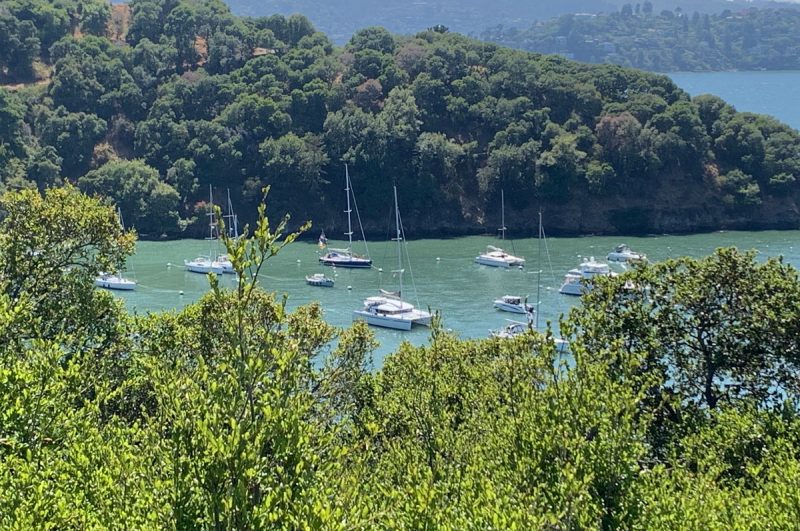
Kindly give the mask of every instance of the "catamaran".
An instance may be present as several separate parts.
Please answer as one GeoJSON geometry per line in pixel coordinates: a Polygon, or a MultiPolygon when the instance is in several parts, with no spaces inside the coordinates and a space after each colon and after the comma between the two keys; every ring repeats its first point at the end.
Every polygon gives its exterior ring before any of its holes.
{"type": "MultiPolygon", "coordinates": [[[[524,258],[515,256],[507,252],[501,248],[489,245],[486,251],[475,258],[475,262],[482,265],[505,268],[514,267],[521,267],[526,263],[524,258]]],[[[499,230],[501,234],[501,240],[504,241],[507,228],[505,225],[504,204],[504,191],[501,189],[501,228],[499,230]]]]}
{"type": "Polygon", "coordinates": [[[411,330],[412,325],[418,325],[431,326],[431,313],[418,309],[402,298],[403,290],[403,275],[405,271],[403,267],[403,251],[402,247],[403,237],[402,225],[398,208],[397,189],[394,185],[394,194],[397,250],[398,254],[398,269],[391,272],[397,275],[400,288],[395,292],[381,290],[381,295],[365,298],[363,309],[353,311],[353,320],[363,320],[374,326],[406,331],[411,330]]]}
{"type": "MultiPolygon", "coordinates": [[[[351,215],[352,211],[351,204],[351,196],[355,207],[358,221],[361,229],[361,233],[366,245],[366,240],[364,237],[363,229],[352,189],[348,166],[345,164],[347,207],[346,211],[348,223],[348,231],[345,233],[348,238],[348,247],[345,249],[328,249],[328,252],[319,258],[320,262],[325,265],[347,268],[369,268],[373,265],[371,258],[358,255],[352,252],[352,239],[353,235],[351,215]]],[[[322,249],[328,244],[323,232],[319,241],[322,249]]]]}
{"type": "Polygon", "coordinates": [[[213,196],[211,186],[209,186],[209,212],[206,214],[209,218],[209,237],[206,239],[210,241],[209,255],[203,255],[199,256],[193,260],[185,260],[184,263],[187,271],[196,273],[205,274],[212,273],[219,274],[223,274],[224,269],[222,263],[217,260],[215,244],[217,240],[216,235],[217,227],[216,218],[214,210],[213,196]]]}

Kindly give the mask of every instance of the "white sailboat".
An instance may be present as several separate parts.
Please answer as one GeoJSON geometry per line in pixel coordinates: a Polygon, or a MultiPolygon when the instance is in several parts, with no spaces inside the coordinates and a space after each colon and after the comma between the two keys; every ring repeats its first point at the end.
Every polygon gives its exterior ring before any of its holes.
{"type": "Polygon", "coordinates": [[[224,270],[222,263],[217,260],[216,251],[216,232],[217,228],[216,217],[214,211],[213,195],[211,186],[209,186],[209,212],[206,214],[209,218],[209,237],[207,238],[210,242],[209,255],[202,255],[197,257],[193,260],[184,260],[186,270],[190,272],[204,274],[213,273],[222,275],[224,270]]]}
{"type": "MultiPolygon", "coordinates": [[[[348,223],[348,230],[346,234],[348,238],[348,247],[345,249],[328,249],[328,252],[319,258],[320,262],[325,265],[347,268],[371,268],[372,264],[372,259],[368,256],[364,257],[352,252],[352,239],[353,233],[351,215],[352,211],[351,204],[351,195],[354,204],[362,235],[366,244],[366,240],[363,233],[363,229],[352,189],[349,173],[348,166],[345,164],[347,207],[346,211],[348,223]]],[[[323,245],[324,233],[320,238],[320,244],[323,245]]]]}
{"type": "MultiPolygon", "coordinates": [[[[112,273],[102,272],[94,279],[94,285],[100,288],[112,290],[129,291],[135,290],[137,285],[136,281],[126,278],[119,272],[112,273]]],[[[124,232],[124,224],[122,218],[121,209],[118,208],[118,215],[121,228],[124,232]]]]}
{"type": "MultiPolygon", "coordinates": [[[[239,238],[238,225],[238,216],[234,213],[230,196],[230,189],[227,189],[227,213],[223,217],[226,221],[226,228],[229,237],[235,240],[239,238]]],[[[222,266],[223,273],[232,274],[236,274],[232,263],[227,254],[222,254],[216,259],[222,266]]]]}
{"type": "Polygon", "coordinates": [[[394,194],[396,229],[396,237],[398,257],[398,269],[392,272],[398,276],[399,282],[399,288],[397,292],[389,292],[381,289],[381,295],[366,298],[362,309],[353,311],[353,320],[363,320],[374,326],[406,331],[411,330],[412,325],[418,325],[431,326],[431,313],[418,309],[402,298],[403,288],[403,275],[405,271],[403,267],[402,251],[403,233],[398,206],[397,189],[394,185],[394,194]]]}
{"type": "MultiPolygon", "coordinates": [[[[514,267],[522,267],[526,263],[524,258],[515,256],[507,252],[501,248],[489,245],[486,252],[482,253],[475,258],[475,262],[482,265],[505,268],[514,267]]],[[[501,227],[499,230],[501,234],[501,240],[504,241],[507,228],[505,225],[504,206],[504,190],[501,190],[501,227]]]]}

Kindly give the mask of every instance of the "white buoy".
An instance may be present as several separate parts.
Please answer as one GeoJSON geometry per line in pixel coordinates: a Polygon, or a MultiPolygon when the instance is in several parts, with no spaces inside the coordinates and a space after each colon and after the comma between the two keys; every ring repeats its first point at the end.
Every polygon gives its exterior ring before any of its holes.
{"type": "Polygon", "coordinates": [[[301,260],[299,259],[296,260],[297,263],[301,263],[301,260]]]}
{"type": "Polygon", "coordinates": [[[436,257],[436,260],[437,262],[441,260],[440,257],[436,257]]]}
{"type": "Polygon", "coordinates": [[[182,296],[184,295],[184,291],[180,290],[182,291],[179,291],[179,295],[182,296]]]}
{"type": "Polygon", "coordinates": [[[167,265],[168,268],[172,266],[172,264],[168,262],[167,265]]]}
{"type": "Polygon", "coordinates": [[[379,267],[378,272],[382,273],[384,271],[382,270],[384,269],[380,268],[379,267]]]}
{"type": "Polygon", "coordinates": [[[348,285],[347,288],[347,290],[352,290],[352,286],[348,285]]]}

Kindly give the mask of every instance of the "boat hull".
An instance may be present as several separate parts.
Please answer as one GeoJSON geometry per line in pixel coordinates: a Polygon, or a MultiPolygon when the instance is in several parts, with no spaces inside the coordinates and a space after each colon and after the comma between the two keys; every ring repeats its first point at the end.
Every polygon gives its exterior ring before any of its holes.
{"type": "Polygon", "coordinates": [[[401,317],[397,316],[388,316],[364,310],[355,310],[353,313],[353,320],[362,320],[373,326],[404,331],[410,331],[413,325],[430,326],[431,319],[430,315],[405,316],[401,317]]]}
{"type": "Polygon", "coordinates": [[[329,266],[345,268],[372,268],[372,260],[367,260],[327,259],[320,257],[319,262],[324,265],[329,266]]]}
{"type": "Polygon", "coordinates": [[[564,284],[559,288],[559,293],[572,296],[580,296],[584,293],[588,291],[589,286],[579,283],[569,282],[564,284]]]}
{"type": "Polygon", "coordinates": [[[533,311],[533,306],[527,304],[527,309],[520,305],[509,304],[501,301],[494,301],[494,307],[499,310],[508,312],[513,313],[521,314],[525,314],[533,311]]]}
{"type": "Polygon", "coordinates": [[[107,279],[97,278],[94,282],[95,287],[112,290],[125,291],[133,291],[136,287],[136,282],[124,279],[107,279]]]}
{"type": "Polygon", "coordinates": [[[201,274],[207,274],[212,273],[220,275],[223,274],[224,270],[222,266],[218,264],[216,265],[210,265],[194,263],[185,263],[186,270],[189,272],[201,274]]]}

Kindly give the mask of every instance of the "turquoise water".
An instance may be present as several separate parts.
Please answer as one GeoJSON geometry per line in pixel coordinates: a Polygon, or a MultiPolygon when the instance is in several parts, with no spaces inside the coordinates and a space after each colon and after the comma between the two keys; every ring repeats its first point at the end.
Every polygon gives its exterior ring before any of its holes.
{"type": "MultiPolygon", "coordinates": [[[[512,249],[527,259],[527,268],[506,270],[476,265],[472,260],[489,244],[498,244],[497,240],[483,235],[445,240],[415,240],[407,243],[417,294],[415,298],[411,289],[404,290],[413,304],[441,311],[445,326],[464,338],[486,337],[491,329],[502,328],[508,319],[517,319],[522,316],[493,310],[493,299],[506,294],[528,296],[531,303],[537,299],[537,239],[514,240],[512,249]]],[[[390,242],[370,242],[370,251],[376,267],[386,271],[333,269],[318,265],[317,244],[297,241],[268,263],[260,279],[263,288],[287,295],[290,308],[318,300],[324,309],[326,321],[343,328],[351,323],[353,310],[360,308],[363,298],[376,294],[379,288],[396,289],[396,281],[388,271],[396,268],[395,245],[390,242]],[[303,277],[316,271],[335,276],[335,288],[319,288],[306,285],[303,277]]],[[[197,299],[209,289],[206,276],[183,271],[183,260],[208,252],[209,242],[200,240],[184,240],[173,242],[138,242],[136,255],[129,260],[129,274],[140,283],[136,292],[119,294],[131,309],[138,312],[177,309],[197,299]]],[[[683,236],[659,236],[623,239],[635,250],[646,253],[652,261],[685,255],[699,258],[722,246],[736,246],[742,249],[758,249],[763,256],[782,256],[790,263],[800,267],[800,231],[768,231],[764,232],[728,232],[683,236]]],[[[542,253],[540,322],[549,321],[557,322],[559,316],[567,312],[579,299],[558,294],[558,288],[565,273],[578,265],[582,257],[602,258],[623,240],[617,237],[581,237],[577,238],[550,238],[546,240],[549,253],[542,253]]],[[[428,338],[427,328],[416,328],[411,333],[374,329],[381,346],[374,360],[379,366],[384,355],[394,350],[404,339],[416,344],[423,344],[428,338]]],[[[222,278],[223,285],[234,287],[232,275],[222,278]]],[[[411,281],[407,272],[405,279],[407,289],[411,281]]],[[[622,271],[622,266],[612,265],[615,270],[622,271]]],[[[333,247],[342,243],[331,241],[333,247]]]]}
{"type": "Polygon", "coordinates": [[[715,94],[735,106],[737,110],[771,115],[796,129],[800,129],[800,71],[746,71],[744,72],[703,72],[699,73],[685,72],[668,74],[675,83],[693,96],[701,94],[715,94]]]}

